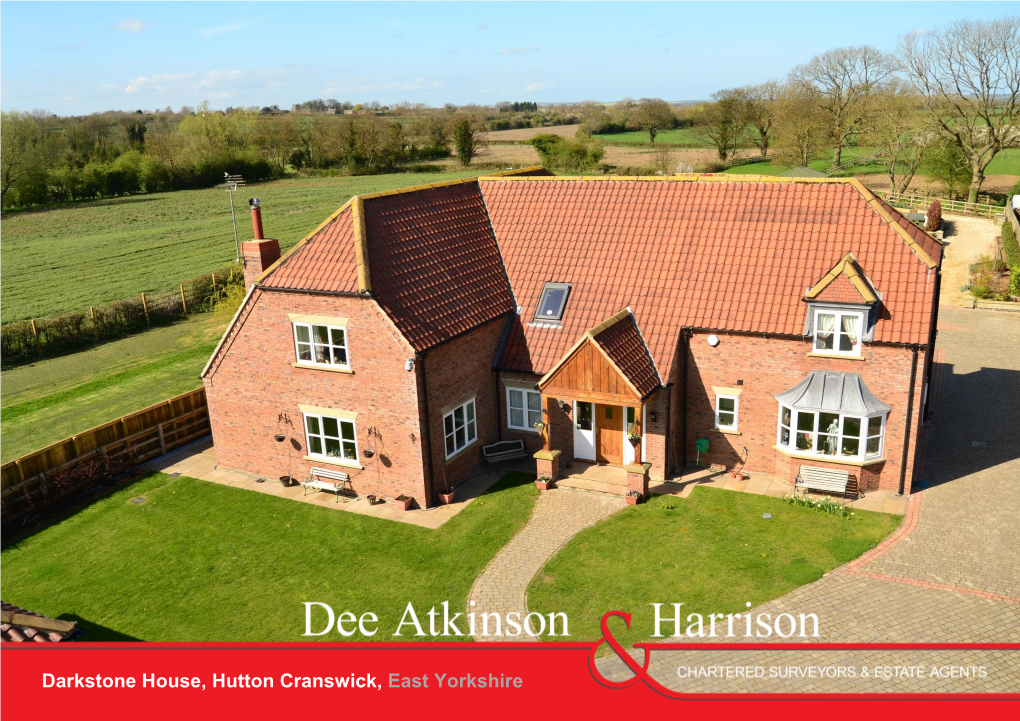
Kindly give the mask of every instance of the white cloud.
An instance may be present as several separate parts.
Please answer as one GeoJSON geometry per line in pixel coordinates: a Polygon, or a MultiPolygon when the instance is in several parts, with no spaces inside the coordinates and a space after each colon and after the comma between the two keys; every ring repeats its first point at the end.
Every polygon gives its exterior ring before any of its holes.
{"type": "Polygon", "coordinates": [[[137,34],[147,29],[152,27],[152,23],[143,20],[138,18],[129,18],[120,21],[113,26],[113,30],[137,34]]]}
{"type": "Polygon", "coordinates": [[[229,25],[201,29],[197,31],[200,35],[208,38],[230,33],[253,26],[265,20],[276,16],[277,14],[266,15],[253,18],[229,25]]]}
{"type": "Polygon", "coordinates": [[[541,82],[531,83],[523,88],[524,92],[532,92],[552,89],[556,87],[557,84],[543,81],[541,82]]]}
{"type": "Polygon", "coordinates": [[[496,54],[501,55],[511,54],[518,55],[529,54],[537,51],[537,47],[533,45],[530,46],[513,48],[505,47],[498,51],[496,54]]]}
{"type": "Polygon", "coordinates": [[[158,73],[150,76],[139,76],[130,80],[124,88],[125,94],[148,93],[166,94],[179,93],[191,95],[200,95],[205,98],[229,97],[236,92],[238,82],[245,78],[246,72],[239,70],[214,70],[199,74],[190,73],[186,74],[158,73]]]}

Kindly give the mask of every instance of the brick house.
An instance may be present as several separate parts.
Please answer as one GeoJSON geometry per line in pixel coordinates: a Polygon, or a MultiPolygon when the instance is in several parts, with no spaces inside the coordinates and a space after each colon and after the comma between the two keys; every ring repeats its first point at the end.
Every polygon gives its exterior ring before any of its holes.
{"type": "Polygon", "coordinates": [[[668,478],[697,461],[794,479],[801,464],[849,469],[861,488],[910,491],[918,431],[925,409],[937,313],[941,245],[855,180],[686,175],[666,178],[561,178],[534,169],[355,197],[281,258],[277,242],[260,238],[245,244],[247,297],[203,372],[219,464],[268,476],[307,476],[310,467],[334,464],[349,471],[359,493],[412,496],[423,508],[482,467],[482,445],[521,438],[546,474],[583,461],[617,466],[634,481],[668,478]]]}

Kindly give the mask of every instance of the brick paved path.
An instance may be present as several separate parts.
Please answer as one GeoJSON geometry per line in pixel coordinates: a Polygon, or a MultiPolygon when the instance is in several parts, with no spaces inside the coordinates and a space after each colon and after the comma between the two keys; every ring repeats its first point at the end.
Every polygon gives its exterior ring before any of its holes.
{"type": "MultiPolygon", "coordinates": [[[[946,351],[938,418],[928,446],[926,472],[927,490],[912,497],[903,527],[878,548],[817,581],[752,610],[756,613],[816,613],[820,620],[820,642],[1020,642],[1020,434],[1016,420],[1020,402],[1020,314],[941,307],[939,346],[946,351]]],[[[704,652],[656,652],[649,667],[654,678],[679,691],[779,691],[910,692],[936,690],[947,692],[1020,691],[1020,652],[960,651],[947,652],[899,651],[777,651],[755,652],[708,651],[704,652]],[[816,665],[893,666],[926,665],[924,678],[870,679],[679,679],[679,667],[749,664],[765,668],[816,665]],[[931,666],[984,665],[987,677],[942,679],[928,676],[931,666]]],[[[632,675],[617,658],[606,656],[598,665],[608,679],[624,679],[632,675]]]]}
{"type": "MultiPolygon", "coordinates": [[[[523,620],[527,612],[527,587],[531,579],[554,554],[572,537],[580,531],[624,508],[626,504],[624,500],[613,496],[560,489],[541,493],[529,522],[497,555],[476,580],[469,596],[468,612],[474,612],[479,620],[476,632],[481,633],[481,613],[497,612],[504,620],[509,612],[517,612],[523,620]]],[[[532,637],[493,637],[494,627],[490,625],[488,638],[476,635],[478,641],[534,641],[532,637]]]]}

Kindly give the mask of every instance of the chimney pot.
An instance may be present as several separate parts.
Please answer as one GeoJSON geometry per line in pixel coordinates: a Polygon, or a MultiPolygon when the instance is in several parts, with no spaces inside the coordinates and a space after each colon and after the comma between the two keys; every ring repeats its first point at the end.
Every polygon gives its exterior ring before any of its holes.
{"type": "Polygon", "coordinates": [[[249,202],[252,214],[254,239],[241,244],[244,265],[245,285],[246,293],[257,277],[280,258],[281,254],[278,240],[264,238],[262,224],[259,198],[251,198],[249,202]]]}

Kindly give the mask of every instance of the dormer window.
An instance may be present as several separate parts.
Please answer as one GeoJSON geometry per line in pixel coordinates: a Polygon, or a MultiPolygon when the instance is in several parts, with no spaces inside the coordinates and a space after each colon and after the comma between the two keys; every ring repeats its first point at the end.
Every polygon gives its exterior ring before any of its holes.
{"type": "Polygon", "coordinates": [[[861,356],[862,336],[864,329],[864,312],[831,309],[822,307],[814,309],[814,325],[813,352],[817,354],[857,357],[861,356]]]}
{"type": "Polygon", "coordinates": [[[534,320],[537,323],[544,323],[559,324],[562,320],[566,304],[571,288],[570,284],[549,282],[545,284],[534,320]]]}

